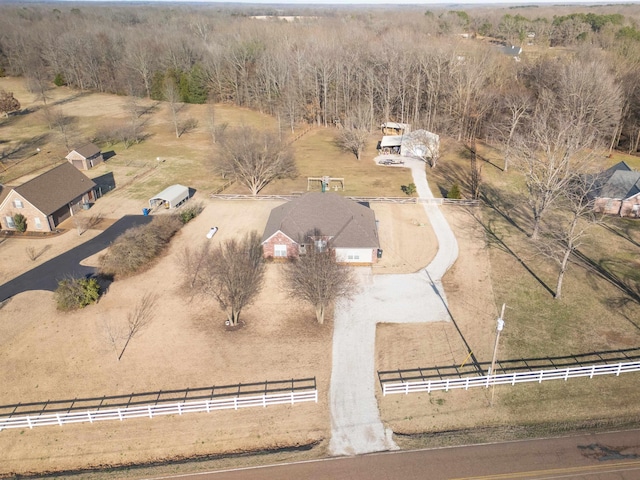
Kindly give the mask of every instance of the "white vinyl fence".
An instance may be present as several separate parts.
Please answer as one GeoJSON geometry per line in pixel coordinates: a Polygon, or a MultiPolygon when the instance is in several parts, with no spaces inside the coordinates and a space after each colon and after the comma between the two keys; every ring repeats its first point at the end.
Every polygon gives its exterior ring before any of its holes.
{"type": "Polygon", "coordinates": [[[514,385],[518,383],[539,382],[550,380],[566,380],[570,378],[587,377],[592,378],[599,375],[620,375],[621,373],[640,372],[640,362],[627,362],[625,363],[584,366],[561,369],[554,369],[525,372],[518,372],[484,376],[445,379],[424,381],[389,383],[383,383],[383,395],[394,394],[405,394],[417,392],[447,391],[453,389],[467,389],[475,387],[487,387],[495,385],[514,385]]]}
{"type": "Polygon", "coordinates": [[[272,393],[253,396],[223,398],[152,405],[146,405],[118,408],[77,411],[9,417],[0,417],[0,430],[12,428],[33,428],[38,426],[57,425],[61,426],[68,423],[94,422],[108,420],[121,420],[144,417],[152,418],[156,416],[202,412],[210,412],[215,410],[244,408],[251,407],[265,407],[269,405],[286,404],[293,404],[305,402],[318,402],[318,394],[316,389],[277,393],[272,393]]]}

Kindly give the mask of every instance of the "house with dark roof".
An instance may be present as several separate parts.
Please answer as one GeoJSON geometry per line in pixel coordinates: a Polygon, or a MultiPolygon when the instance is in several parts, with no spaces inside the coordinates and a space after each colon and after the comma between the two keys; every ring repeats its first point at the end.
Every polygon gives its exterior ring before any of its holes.
{"type": "Polygon", "coordinates": [[[595,188],[593,194],[595,198],[594,207],[597,212],[625,217],[640,217],[640,172],[634,171],[624,162],[620,162],[600,174],[595,188]]]}
{"type": "Polygon", "coordinates": [[[44,232],[54,231],[59,224],[79,211],[83,206],[95,200],[94,189],[97,185],[77,169],[69,163],[64,163],[18,186],[13,187],[5,186],[0,197],[0,228],[4,230],[15,230],[14,215],[18,213],[22,214],[27,220],[27,231],[44,232]]]}
{"type": "Polygon", "coordinates": [[[90,169],[104,161],[104,159],[100,149],[94,143],[89,143],[79,147],[79,148],[72,150],[65,158],[75,167],[80,170],[86,170],[90,169]]]}
{"type": "Polygon", "coordinates": [[[306,253],[311,248],[321,249],[330,248],[335,249],[336,261],[343,263],[357,265],[369,265],[376,262],[380,245],[378,235],[375,214],[369,207],[330,192],[324,193],[311,191],[272,210],[262,238],[264,257],[278,259],[295,258],[306,253]]]}

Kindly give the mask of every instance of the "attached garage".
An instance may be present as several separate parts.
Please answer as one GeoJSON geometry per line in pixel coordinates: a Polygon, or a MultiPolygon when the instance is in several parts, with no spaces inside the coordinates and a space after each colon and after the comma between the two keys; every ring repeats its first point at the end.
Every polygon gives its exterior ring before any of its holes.
{"type": "Polygon", "coordinates": [[[189,188],[178,184],[169,187],[153,197],[148,201],[151,208],[164,205],[167,208],[176,208],[186,202],[189,198],[189,188]]]}

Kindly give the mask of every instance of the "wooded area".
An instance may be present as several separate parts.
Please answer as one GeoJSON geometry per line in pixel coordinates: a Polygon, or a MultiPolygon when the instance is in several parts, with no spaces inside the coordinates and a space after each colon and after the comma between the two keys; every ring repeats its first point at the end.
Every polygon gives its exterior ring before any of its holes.
{"type": "Polygon", "coordinates": [[[522,119],[551,97],[565,103],[551,107],[554,112],[565,108],[578,109],[589,129],[605,146],[637,153],[640,136],[640,32],[636,28],[640,15],[639,6],[477,7],[467,11],[441,10],[425,11],[423,7],[290,7],[286,13],[268,7],[162,5],[151,6],[68,5],[5,5],[0,8],[0,74],[26,76],[31,90],[45,102],[51,84],[165,100],[168,91],[173,91],[183,103],[225,102],[254,108],[278,117],[282,126],[294,129],[301,123],[352,127],[355,118],[367,118],[372,129],[384,121],[406,122],[423,129],[463,140],[475,137],[507,142],[526,127],[522,119]],[[519,44],[525,49],[518,62],[501,48],[519,44]],[[299,15],[289,21],[252,16],[276,14],[299,15]]]}

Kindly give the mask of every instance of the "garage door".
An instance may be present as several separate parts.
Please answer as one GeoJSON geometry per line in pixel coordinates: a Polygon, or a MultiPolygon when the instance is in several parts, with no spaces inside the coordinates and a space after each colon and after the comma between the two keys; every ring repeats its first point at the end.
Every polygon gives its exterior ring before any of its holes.
{"type": "Polygon", "coordinates": [[[59,225],[61,222],[65,220],[71,216],[71,214],[70,210],[68,206],[64,206],[52,214],[53,221],[55,226],[59,225]]]}

